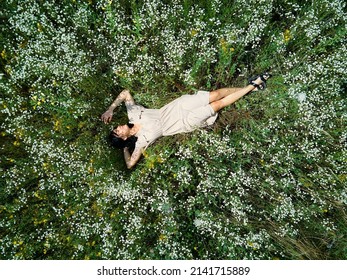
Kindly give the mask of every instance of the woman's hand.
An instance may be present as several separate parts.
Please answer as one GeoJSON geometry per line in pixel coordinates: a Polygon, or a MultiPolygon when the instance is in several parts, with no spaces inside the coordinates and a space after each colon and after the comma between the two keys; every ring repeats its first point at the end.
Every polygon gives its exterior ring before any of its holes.
{"type": "Polygon", "coordinates": [[[118,106],[124,101],[128,103],[126,104],[131,104],[131,105],[135,104],[133,99],[131,95],[129,90],[123,90],[113,102],[108,109],[103,115],[102,113],[101,119],[105,124],[109,123],[112,119],[114,109],[118,106]]]}
{"type": "Polygon", "coordinates": [[[103,115],[102,113],[101,119],[105,124],[109,123],[112,120],[113,112],[112,110],[107,110],[103,115]]]}

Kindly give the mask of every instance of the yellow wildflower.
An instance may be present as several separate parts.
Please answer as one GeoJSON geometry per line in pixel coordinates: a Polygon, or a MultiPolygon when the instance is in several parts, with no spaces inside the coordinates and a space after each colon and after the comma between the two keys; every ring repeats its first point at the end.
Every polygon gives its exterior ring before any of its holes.
{"type": "Polygon", "coordinates": [[[56,120],[54,124],[54,130],[57,131],[60,129],[61,124],[59,120],[56,120]]]}
{"type": "Polygon", "coordinates": [[[4,49],[1,53],[1,57],[4,59],[7,57],[6,50],[4,49]]]}
{"type": "Polygon", "coordinates": [[[343,174],[339,174],[341,175],[338,175],[339,180],[341,180],[341,182],[345,182],[347,177],[347,175],[343,174]]]}
{"type": "Polygon", "coordinates": [[[39,23],[37,23],[37,28],[39,32],[42,32],[43,30],[42,25],[39,23]]]}
{"type": "Polygon", "coordinates": [[[284,42],[286,43],[290,40],[292,36],[291,37],[291,33],[289,29],[286,29],[283,34],[284,42]]]}
{"type": "Polygon", "coordinates": [[[164,235],[162,233],[159,237],[160,242],[161,241],[164,241],[168,238],[164,235]]]}
{"type": "Polygon", "coordinates": [[[191,29],[190,35],[193,37],[197,35],[198,33],[198,31],[194,29],[192,31],[191,29]]]}
{"type": "Polygon", "coordinates": [[[227,51],[227,43],[225,39],[223,38],[222,38],[219,40],[220,44],[221,47],[223,52],[226,53],[227,51]]]}

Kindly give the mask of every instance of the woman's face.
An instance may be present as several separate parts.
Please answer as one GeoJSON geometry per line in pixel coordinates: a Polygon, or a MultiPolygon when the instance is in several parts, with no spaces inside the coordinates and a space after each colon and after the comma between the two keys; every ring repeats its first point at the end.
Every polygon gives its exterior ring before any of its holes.
{"type": "Polygon", "coordinates": [[[121,126],[117,126],[113,131],[114,134],[118,137],[124,140],[125,140],[129,137],[130,133],[130,127],[129,129],[128,125],[119,125],[121,126]]]}

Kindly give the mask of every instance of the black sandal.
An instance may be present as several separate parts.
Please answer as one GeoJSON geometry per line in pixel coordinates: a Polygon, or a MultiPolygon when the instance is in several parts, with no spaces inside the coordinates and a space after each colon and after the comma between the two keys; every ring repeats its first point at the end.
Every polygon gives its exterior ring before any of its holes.
{"type": "Polygon", "coordinates": [[[272,77],[272,73],[271,75],[269,72],[265,72],[259,75],[261,79],[264,83],[266,83],[268,79],[272,77]]]}
{"type": "Polygon", "coordinates": [[[266,81],[273,75],[269,74],[271,73],[265,72],[259,75],[253,76],[248,79],[249,84],[255,87],[257,89],[253,91],[261,90],[265,90],[266,86],[266,81]],[[256,84],[255,82],[259,77],[262,81],[262,83],[260,84],[256,84]]]}
{"type": "Polygon", "coordinates": [[[266,88],[266,84],[265,83],[257,84],[253,81],[252,80],[249,84],[255,87],[256,88],[252,91],[264,90],[266,88]]]}

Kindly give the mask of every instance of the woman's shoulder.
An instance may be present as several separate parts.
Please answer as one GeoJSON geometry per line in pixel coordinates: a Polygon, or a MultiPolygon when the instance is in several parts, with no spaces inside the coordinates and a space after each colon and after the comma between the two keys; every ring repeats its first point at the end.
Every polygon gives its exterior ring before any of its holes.
{"type": "Polygon", "coordinates": [[[125,103],[127,110],[127,111],[132,110],[132,111],[137,110],[144,110],[145,108],[145,107],[139,104],[138,104],[131,102],[125,102],[125,103]]]}
{"type": "Polygon", "coordinates": [[[144,132],[142,128],[136,135],[137,139],[136,144],[136,148],[147,148],[147,146],[151,143],[149,138],[147,134],[146,136],[145,130],[144,132]]]}
{"type": "Polygon", "coordinates": [[[130,124],[131,123],[136,123],[140,121],[142,113],[146,110],[145,109],[143,106],[135,104],[126,104],[127,112],[130,124]]]}

